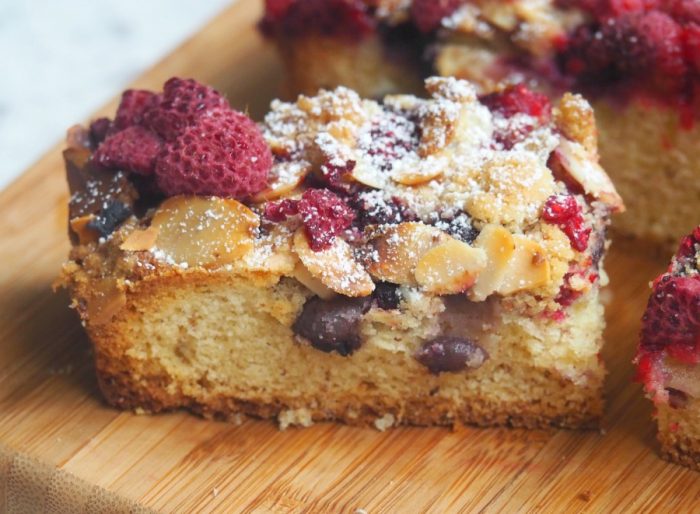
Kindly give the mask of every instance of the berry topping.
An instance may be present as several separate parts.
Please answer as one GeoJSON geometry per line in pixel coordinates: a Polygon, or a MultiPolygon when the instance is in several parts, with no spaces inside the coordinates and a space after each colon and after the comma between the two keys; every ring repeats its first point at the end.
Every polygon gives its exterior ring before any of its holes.
{"type": "Polygon", "coordinates": [[[655,284],[644,315],[640,347],[647,352],[657,352],[663,350],[679,361],[694,364],[700,360],[700,276],[674,276],[666,274],[655,284]]]}
{"type": "Polygon", "coordinates": [[[295,334],[308,340],[313,347],[321,351],[329,353],[334,351],[343,356],[349,355],[361,347],[359,325],[363,315],[371,308],[371,298],[351,298],[339,296],[329,300],[323,300],[318,297],[313,297],[306,302],[301,313],[292,327],[295,334]]]}
{"type": "Polygon", "coordinates": [[[573,248],[582,253],[587,248],[591,232],[591,228],[586,226],[581,207],[574,197],[570,195],[552,195],[546,202],[543,210],[542,217],[546,222],[556,225],[567,235],[573,248]]]}
{"type": "Polygon", "coordinates": [[[95,120],[90,124],[89,131],[90,142],[93,148],[96,148],[107,136],[112,126],[112,121],[108,118],[102,117],[95,120]]]}
{"type": "Polygon", "coordinates": [[[459,372],[468,368],[473,369],[479,368],[489,357],[487,352],[477,344],[467,339],[448,336],[442,336],[426,342],[421,347],[415,354],[415,358],[433,374],[438,374],[442,372],[459,372]]]}
{"type": "Polygon", "coordinates": [[[131,208],[125,204],[119,201],[111,201],[103,208],[95,218],[88,222],[87,227],[96,231],[102,237],[107,237],[125,220],[132,214],[131,208]]]}
{"type": "Polygon", "coordinates": [[[162,95],[158,96],[159,102],[143,114],[143,124],[158,134],[167,141],[173,140],[184,132],[186,128],[195,125],[202,116],[211,114],[216,111],[228,111],[230,108],[228,103],[222,95],[212,88],[199,83],[191,79],[184,79],[173,77],[165,83],[162,95]]]}
{"type": "Polygon", "coordinates": [[[432,32],[440,28],[443,19],[453,14],[461,5],[465,3],[465,0],[414,0],[411,9],[411,14],[415,24],[421,32],[426,33],[432,32]]]}
{"type": "Polygon", "coordinates": [[[402,299],[402,296],[398,285],[386,282],[378,282],[373,293],[373,296],[379,308],[387,310],[397,309],[399,306],[402,299]]]}
{"type": "Polygon", "coordinates": [[[163,146],[159,137],[141,126],[135,125],[108,136],[99,146],[93,155],[93,161],[108,169],[118,169],[145,175],[153,174],[156,159],[163,146]]]}
{"type": "Polygon", "coordinates": [[[296,215],[299,213],[298,206],[299,202],[297,200],[289,199],[284,199],[277,202],[271,202],[266,204],[264,208],[264,217],[269,220],[277,223],[285,221],[288,217],[296,215]]]}
{"type": "Polygon", "coordinates": [[[325,35],[338,35],[351,38],[358,38],[374,30],[375,22],[368,12],[365,2],[361,0],[265,0],[265,15],[260,25],[263,32],[267,34],[272,34],[278,31],[286,35],[302,35],[313,32],[325,35]]]}
{"type": "Polygon", "coordinates": [[[551,115],[551,104],[549,100],[545,95],[532,91],[522,84],[518,84],[514,86],[511,86],[500,92],[494,93],[481,97],[480,101],[490,109],[498,113],[507,118],[509,118],[517,114],[525,114],[536,118],[544,123],[548,121],[551,115]]]}
{"type": "Polygon", "coordinates": [[[678,250],[676,254],[676,259],[684,262],[695,258],[697,252],[696,245],[700,244],[700,226],[694,229],[692,233],[686,236],[682,239],[678,250]]]}
{"type": "Polygon", "coordinates": [[[341,233],[350,226],[355,216],[354,212],[336,195],[327,189],[307,189],[298,204],[298,210],[308,238],[310,247],[315,251],[319,251],[329,248],[337,235],[341,233]]]}
{"type": "Polygon", "coordinates": [[[157,161],[155,169],[158,187],[168,196],[193,194],[198,195],[213,195],[244,199],[266,188],[268,174],[272,164],[272,155],[258,127],[250,118],[236,111],[222,109],[210,112],[208,116],[201,116],[184,129],[176,139],[167,143],[157,161]]]}
{"type": "Polygon", "coordinates": [[[320,169],[321,175],[320,182],[330,189],[342,194],[348,193],[353,189],[353,184],[345,179],[355,168],[356,162],[352,160],[343,162],[339,162],[331,161],[321,165],[320,169]]]}
{"type": "Polygon", "coordinates": [[[121,101],[116,114],[113,125],[115,130],[122,130],[133,125],[138,125],[142,123],[147,110],[157,105],[160,96],[152,92],[144,90],[135,90],[131,89],[125,91],[122,95],[121,101]]]}
{"type": "Polygon", "coordinates": [[[373,190],[358,193],[351,199],[351,204],[357,213],[357,225],[362,229],[369,225],[378,225],[397,224],[406,221],[414,221],[418,218],[408,207],[404,201],[398,197],[394,196],[387,200],[381,191],[373,190]]]}

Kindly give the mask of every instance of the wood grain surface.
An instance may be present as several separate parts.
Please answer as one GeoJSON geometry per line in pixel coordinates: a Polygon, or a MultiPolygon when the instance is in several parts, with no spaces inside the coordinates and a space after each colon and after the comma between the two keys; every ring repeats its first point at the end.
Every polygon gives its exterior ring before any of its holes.
{"type": "MultiPolygon", "coordinates": [[[[270,422],[247,420],[240,426],[204,420],[182,413],[143,417],[105,407],[96,388],[89,345],[63,291],[54,295],[50,287],[68,250],[66,231],[66,192],[59,144],[0,195],[0,443],[69,472],[89,482],[163,512],[353,512],[361,508],[368,512],[545,511],[670,511],[683,512],[700,511],[700,475],[658,459],[649,402],[643,399],[639,385],[631,383],[633,350],[650,279],[665,265],[649,251],[630,242],[615,245],[606,265],[613,282],[609,290],[607,344],[604,354],[610,373],[607,385],[608,404],[602,430],[585,432],[463,428],[459,430],[404,428],[384,432],[327,424],[281,432],[270,422]]],[[[279,88],[279,70],[271,49],[265,46],[253,28],[259,13],[259,0],[241,0],[133,84],[156,89],[171,75],[192,76],[226,91],[232,104],[259,116],[279,88]]],[[[116,105],[113,101],[97,114],[112,112],[116,105]]]]}

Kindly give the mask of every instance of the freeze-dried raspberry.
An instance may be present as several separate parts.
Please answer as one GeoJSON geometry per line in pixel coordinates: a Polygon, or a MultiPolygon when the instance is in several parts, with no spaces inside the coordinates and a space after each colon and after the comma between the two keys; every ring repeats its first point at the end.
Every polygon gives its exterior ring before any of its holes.
{"type": "Polygon", "coordinates": [[[242,199],[257,193],[266,187],[268,174],[273,162],[272,155],[257,125],[249,118],[243,114],[232,110],[218,110],[205,117],[201,117],[188,127],[173,141],[167,143],[157,161],[155,170],[158,185],[162,192],[169,196],[183,194],[212,195],[242,199]]]}
{"type": "Polygon", "coordinates": [[[127,171],[145,175],[153,174],[156,159],[162,147],[162,142],[156,135],[140,126],[134,125],[107,137],[93,154],[93,161],[105,168],[127,171]]]}
{"type": "Polygon", "coordinates": [[[298,204],[298,210],[308,238],[310,247],[315,251],[320,251],[330,247],[337,236],[350,226],[355,216],[353,211],[336,195],[327,189],[307,189],[298,204]]]}

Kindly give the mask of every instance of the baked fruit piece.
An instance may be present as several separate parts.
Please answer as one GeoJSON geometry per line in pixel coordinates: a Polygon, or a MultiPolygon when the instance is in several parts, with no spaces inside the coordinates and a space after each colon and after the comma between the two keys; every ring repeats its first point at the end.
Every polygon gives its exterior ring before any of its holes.
{"type": "Polygon", "coordinates": [[[616,220],[615,227],[621,232],[670,246],[692,228],[688,221],[700,219],[700,136],[698,91],[700,84],[700,6],[694,0],[471,0],[417,0],[402,2],[387,0],[336,0],[327,3],[310,0],[266,0],[266,16],[262,23],[265,33],[280,44],[284,60],[292,69],[289,74],[289,87],[296,92],[312,92],[321,87],[351,84],[370,97],[390,91],[402,92],[422,74],[429,73],[468,79],[484,92],[496,90],[506,84],[524,82],[556,98],[569,89],[585,95],[593,105],[599,130],[601,164],[609,171],[629,210],[616,220]],[[322,13],[343,4],[345,16],[335,15],[333,24],[314,25],[314,18],[307,17],[303,35],[294,31],[304,7],[316,3],[329,6],[322,13]],[[416,50],[387,58],[387,47],[382,43],[385,34],[395,34],[393,41],[405,37],[407,48],[421,47],[422,58],[404,65],[416,55],[416,50]],[[404,84],[395,83],[396,67],[403,67],[404,84]],[[358,56],[371,52],[372,58],[358,63],[358,56]],[[365,71],[365,63],[371,62],[371,70],[365,71]],[[362,31],[355,22],[363,19],[362,31]]]}
{"type": "Polygon", "coordinates": [[[667,271],[653,282],[652,291],[644,317],[637,358],[638,378],[644,385],[646,393],[655,404],[659,438],[663,455],[673,461],[700,471],[700,366],[700,261],[700,226],[684,238],[667,271]]]}
{"type": "Polygon", "coordinates": [[[232,418],[244,414],[277,419],[281,427],[331,419],[383,429],[398,424],[456,424],[583,427],[594,424],[601,414],[604,367],[599,356],[604,319],[598,290],[607,280],[601,264],[607,247],[605,232],[611,213],[623,209],[619,196],[598,163],[591,109],[582,98],[567,94],[553,110],[546,97],[524,90],[479,98],[469,82],[433,77],[426,82],[429,99],[391,95],[378,104],[342,87],[289,103],[276,101],[260,126],[230,108],[217,92],[188,80],[170,79],[162,93],[126,91],[115,120],[98,120],[89,129],[73,128],[65,154],[71,191],[70,223],[73,248],[62,275],[94,346],[99,383],[108,401],[115,406],[152,412],[183,407],[205,415],[232,418]]]}

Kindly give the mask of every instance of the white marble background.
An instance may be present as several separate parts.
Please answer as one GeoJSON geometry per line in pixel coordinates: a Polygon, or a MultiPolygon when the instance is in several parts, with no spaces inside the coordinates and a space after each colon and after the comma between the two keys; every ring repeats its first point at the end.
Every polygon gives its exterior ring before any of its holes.
{"type": "Polygon", "coordinates": [[[85,118],[166,53],[228,4],[232,0],[0,0],[0,148],[0,190],[62,138],[67,126],[85,118]]]}

